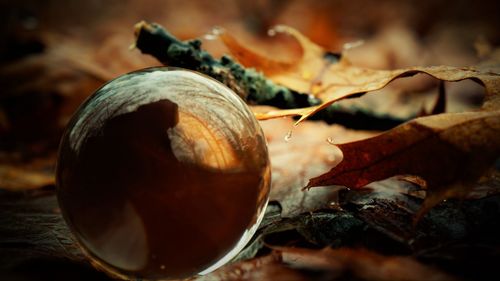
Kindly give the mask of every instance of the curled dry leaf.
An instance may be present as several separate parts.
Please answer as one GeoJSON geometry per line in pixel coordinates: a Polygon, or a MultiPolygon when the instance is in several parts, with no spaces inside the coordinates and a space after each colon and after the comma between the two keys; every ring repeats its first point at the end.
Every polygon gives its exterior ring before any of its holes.
{"type": "Polygon", "coordinates": [[[245,47],[229,34],[225,32],[220,35],[221,41],[226,45],[233,56],[240,62],[247,67],[252,67],[262,72],[274,81],[278,83],[300,92],[312,93],[320,90],[321,80],[321,76],[328,68],[331,63],[337,60],[337,56],[333,53],[327,52],[322,48],[311,41],[297,30],[287,26],[279,25],[270,30],[271,34],[278,32],[289,35],[296,40],[301,48],[300,56],[292,62],[288,62],[280,61],[263,56],[245,47]]]}
{"type": "MultiPolygon", "coordinates": [[[[500,73],[489,68],[477,67],[454,67],[448,66],[414,67],[392,70],[378,70],[353,66],[348,60],[343,58],[337,63],[331,63],[336,61],[334,55],[315,44],[297,30],[287,26],[279,26],[273,30],[288,34],[297,40],[302,48],[302,56],[295,64],[285,64],[257,54],[234,42],[234,39],[228,40],[223,38],[231,52],[237,59],[241,59],[246,66],[253,67],[267,74],[271,79],[277,83],[297,91],[312,94],[325,102],[317,106],[299,109],[273,111],[256,115],[261,119],[267,119],[285,116],[300,116],[298,123],[335,102],[351,97],[356,97],[362,94],[382,89],[395,79],[412,76],[419,73],[424,73],[443,81],[459,81],[467,79],[471,79],[485,86],[487,95],[491,97],[498,94],[500,73]],[[280,65],[280,67],[274,67],[267,72],[266,65],[280,65]],[[245,58],[252,57],[252,61],[245,58]]],[[[489,107],[487,102],[484,107],[489,107]]]]}
{"type": "MultiPolygon", "coordinates": [[[[314,95],[325,101],[317,106],[305,108],[298,110],[280,112],[280,111],[269,112],[268,115],[273,118],[284,116],[300,116],[298,123],[327,107],[335,102],[351,97],[356,97],[367,92],[370,92],[384,88],[392,81],[399,78],[412,76],[419,73],[424,73],[443,81],[459,81],[467,79],[471,79],[480,83],[485,86],[487,95],[492,96],[498,93],[498,81],[500,74],[487,72],[483,72],[475,68],[469,67],[459,68],[447,66],[422,67],[418,67],[395,70],[375,70],[356,67],[343,62],[332,65],[326,75],[321,80],[322,86],[314,95]]],[[[301,88],[303,91],[310,82],[302,79],[283,76],[278,81],[282,84],[295,89],[301,88]],[[297,87],[290,87],[292,83],[296,83],[297,87]]],[[[266,118],[266,115],[262,115],[261,118],[266,118]]]]}
{"type": "Polygon", "coordinates": [[[361,141],[342,144],[338,145],[343,154],[343,161],[327,173],[310,180],[308,187],[327,185],[342,185],[352,188],[360,188],[371,182],[398,175],[412,175],[420,177],[426,181],[427,189],[427,195],[421,211],[418,216],[422,215],[430,208],[444,199],[451,197],[464,197],[473,185],[500,155],[500,110],[484,110],[475,112],[453,113],[442,114],[419,118],[395,128],[381,135],[361,141]]]}

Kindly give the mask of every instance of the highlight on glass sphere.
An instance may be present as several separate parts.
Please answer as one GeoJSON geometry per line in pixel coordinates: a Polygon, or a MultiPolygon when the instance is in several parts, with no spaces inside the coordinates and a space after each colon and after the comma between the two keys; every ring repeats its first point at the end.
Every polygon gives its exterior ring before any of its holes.
{"type": "Polygon", "coordinates": [[[224,85],[215,80],[192,71],[168,68],[152,68],[126,74],[111,81],[95,92],[77,111],[70,122],[61,142],[57,167],[57,195],[64,218],[84,251],[96,266],[118,278],[151,280],[181,278],[207,273],[227,263],[243,248],[257,229],[267,204],[270,185],[270,167],[265,139],[258,123],[244,101],[224,85]]]}

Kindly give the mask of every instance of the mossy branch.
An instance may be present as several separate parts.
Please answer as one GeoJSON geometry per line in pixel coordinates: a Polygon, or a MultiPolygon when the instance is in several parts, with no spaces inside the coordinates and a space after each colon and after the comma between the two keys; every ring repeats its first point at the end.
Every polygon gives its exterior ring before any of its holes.
{"type": "MultiPolygon", "coordinates": [[[[136,41],[135,46],[143,53],[152,55],[165,65],[184,68],[198,71],[216,79],[229,87],[249,104],[269,105],[284,109],[308,107],[321,104],[321,100],[311,95],[304,93],[300,93],[277,84],[268,79],[261,73],[250,68],[246,68],[227,56],[223,56],[219,59],[215,59],[211,54],[201,49],[201,41],[197,39],[181,41],[157,24],[142,21],[135,26],[136,41]]],[[[345,108],[338,105],[333,105],[314,115],[311,119],[319,119],[331,123],[338,123],[351,128],[362,129],[387,130],[404,122],[408,119],[401,119],[386,115],[382,115],[354,107],[345,108]]]]}

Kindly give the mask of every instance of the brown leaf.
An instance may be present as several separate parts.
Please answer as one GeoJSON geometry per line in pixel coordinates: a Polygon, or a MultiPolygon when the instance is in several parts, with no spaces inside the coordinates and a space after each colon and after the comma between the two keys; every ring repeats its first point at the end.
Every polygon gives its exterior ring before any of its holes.
{"type": "Polygon", "coordinates": [[[428,187],[428,194],[421,214],[443,199],[453,196],[464,196],[468,190],[466,186],[477,181],[482,174],[500,154],[500,111],[484,111],[482,112],[451,113],[419,118],[414,120],[375,137],[360,141],[337,145],[343,151],[343,161],[327,173],[310,180],[308,187],[327,185],[342,185],[352,188],[360,188],[371,182],[391,177],[397,175],[414,175],[425,179],[428,187]]]}
{"type": "Polygon", "coordinates": [[[240,63],[247,67],[252,67],[261,70],[264,74],[269,75],[282,72],[287,71],[293,68],[295,64],[290,61],[285,61],[273,59],[268,58],[254,51],[247,48],[242,44],[233,36],[228,32],[224,30],[220,30],[218,36],[227,47],[229,50],[232,56],[236,58],[240,63]]]}
{"type": "Polygon", "coordinates": [[[342,248],[338,249],[327,248],[320,250],[315,250],[296,248],[289,248],[281,247],[274,249],[281,254],[284,263],[288,264],[294,268],[305,268],[311,270],[324,270],[336,272],[339,275],[353,276],[362,280],[397,280],[401,281],[406,280],[455,280],[454,278],[438,270],[420,263],[411,257],[395,256],[390,257],[381,255],[367,250],[342,248]]]}
{"type": "MultiPolygon", "coordinates": [[[[256,116],[261,119],[267,119],[285,116],[300,116],[298,123],[335,102],[351,97],[381,89],[388,85],[393,80],[421,73],[427,74],[442,81],[459,81],[467,79],[471,79],[485,86],[487,95],[490,101],[497,98],[500,90],[500,75],[497,68],[485,67],[456,67],[446,66],[414,67],[392,70],[378,70],[353,66],[347,59],[343,59],[338,63],[332,63],[328,52],[311,41],[295,29],[287,26],[278,26],[274,30],[288,34],[296,39],[302,48],[302,56],[293,67],[284,67],[279,69],[282,71],[271,71],[270,78],[277,83],[297,91],[311,94],[323,100],[322,104],[313,107],[298,109],[273,111],[256,116]]],[[[271,65],[276,62],[271,59],[260,56],[252,58],[256,61],[249,65],[266,72],[266,65],[271,65]]],[[[484,104],[484,108],[492,108],[489,101],[484,104]]],[[[251,53],[251,51],[239,49],[239,53],[251,53]]],[[[235,45],[229,44],[230,49],[235,45]]]]}
{"type": "MultiPolygon", "coordinates": [[[[425,73],[443,81],[459,81],[467,79],[471,79],[484,85],[486,89],[486,93],[489,99],[484,105],[485,108],[493,108],[493,99],[496,99],[499,94],[500,74],[496,73],[484,72],[472,67],[460,68],[446,66],[424,67],[417,67],[395,70],[374,70],[355,67],[341,62],[332,66],[322,80],[322,86],[315,93],[315,95],[325,101],[320,105],[306,108],[283,111],[273,111],[258,117],[263,118],[269,117],[274,118],[285,116],[300,116],[299,123],[319,111],[329,106],[333,103],[344,99],[384,88],[392,81],[399,78],[412,76],[419,73],[425,73]]],[[[310,92],[307,87],[311,87],[309,81],[299,78],[291,76],[283,76],[277,80],[285,85],[300,91],[310,92]]]]}
{"type": "Polygon", "coordinates": [[[330,60],[325,60],[325,56],[328,52],[315,44],[296,30],[290,27],[282,25],[279,25],[270,30],[271,33],[280,33],[289,35],[296,40],[301,48],[300,56],[294,62],[285,62],[263,56],[249,49],[238,43],[236,39],[229,34],[225,32],[220,35],[221,39],[228,48],[233,56],[240,62],[247,67],[252,67],[264,73],[277,83],[301,92],[308,92],[312,91],[314,85],[312,81],[318,79],[320,74],[325,71],[331,62],[330,60]]]}

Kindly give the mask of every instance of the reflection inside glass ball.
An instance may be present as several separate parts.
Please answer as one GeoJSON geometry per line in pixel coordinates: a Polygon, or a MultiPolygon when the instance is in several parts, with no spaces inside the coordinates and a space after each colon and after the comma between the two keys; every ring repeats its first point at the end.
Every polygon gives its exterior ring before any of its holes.
{"type": "Polygon", "coordinates": [[[103,86],[81,106],[69,124],[61,143],[57,168],[57,188],[59,203],[65,219],[84,250],[100,268],[115,276],[123,278],[163,279],[186,277],[211,271],[227,262],[241,250],[256,230],[267,204],[270,182],[270,169],[265,139],[258,123],[245,103],[223,84],[197,73],[178,69],[152,68],[124,75],[103,86]]]}

